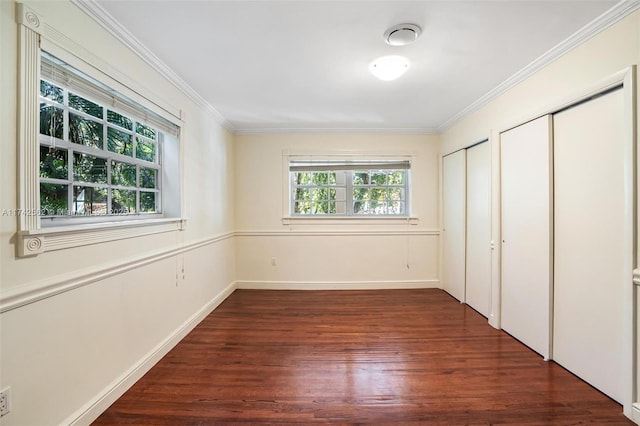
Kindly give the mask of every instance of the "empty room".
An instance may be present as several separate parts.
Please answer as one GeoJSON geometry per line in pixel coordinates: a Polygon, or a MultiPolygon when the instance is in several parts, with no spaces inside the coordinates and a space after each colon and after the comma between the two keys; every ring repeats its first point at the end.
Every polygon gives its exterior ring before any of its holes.
{"type": "Polygon", "coordinates": [[[640,290],[638,132],[640,109],[637,68],[640,63],[640,0],[387,0],[0,0],[0,425],[363,424],[516,424],[521,425],[640,424],[640,290]]]}

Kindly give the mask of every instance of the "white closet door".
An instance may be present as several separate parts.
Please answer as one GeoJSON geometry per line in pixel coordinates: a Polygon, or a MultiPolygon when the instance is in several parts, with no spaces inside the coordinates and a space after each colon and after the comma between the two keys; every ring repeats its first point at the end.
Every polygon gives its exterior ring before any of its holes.
{"type": "Polygon", "coordinates": [[[443,157],[443,289],[463,303],[465,299],[465,252],[466,192],[465,188],[466,160],[465,149],[443,157]]]}
{"type": "Polygon", "coordinates": [[[467,212],[466,233],[466,288],[465,297],[466,303],[486,317],[489,315],[491,292],[491,251],[490,247],[491,233],[491,217],[490,213],[491,187],[491,154],[489,142],[485,142],[468,149],[466,155],[467,168],[466,173],[467,212]]]}
{"type": "Polygon", "coordinates": [[[627,263],[632,254],[632,248],[626,246],[625,233],[632,228],[625,220],[625,187],[633,183],[625,181],[625,152],[623,128],[623,90],[613,92],[554,115],[555,235],[554,318],[553,359],[620,403],[624,393],[624,367],[626,363],[623,356],[624,338],[624,316],[625,286],[630,286],[630,268],[627,263]]]}
{"type": "Polygon", "coordinates": [[[546,358],[549,358],[550,336],[551,263],[551,221],[550,128],[550,116],[545,116],[501,134],[501,192],[502,244],[502,289],[501,320],[503,329],[546,358]]]}

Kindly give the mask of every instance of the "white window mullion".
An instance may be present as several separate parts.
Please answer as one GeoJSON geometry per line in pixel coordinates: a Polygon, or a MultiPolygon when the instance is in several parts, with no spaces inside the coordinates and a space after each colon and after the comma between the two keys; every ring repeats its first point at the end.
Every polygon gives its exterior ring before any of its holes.
{"type": "Polygon", "coordinates": [[[67,186],[67,204],[68,214],[74,213],[73,204],[73,181],[74,173],[73,158],[74,150],[69,148],[67,152],[68,158],[68,177],[69,183],[67,186]]]}
{"type": "Polygon", "coordinates": [[[350,171],[345,171],[346,189],[345,201],[347,205],[346,208],[346,214],[350,216],[354,215],[354,209],[353,205],[354,201],[353,192],[353,171],[349,170],[350,171]]]}

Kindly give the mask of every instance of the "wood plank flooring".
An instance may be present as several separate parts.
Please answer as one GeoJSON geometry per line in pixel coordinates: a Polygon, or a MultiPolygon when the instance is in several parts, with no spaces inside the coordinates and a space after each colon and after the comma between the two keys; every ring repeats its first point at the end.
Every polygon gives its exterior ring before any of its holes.
{"type": "Polygon", "coordinates": [[[132,424],[139,425],[268,424],[413,424],[458,425],[468,424],[559,425],[591,424],[632,425],[623,415],[621,406],[553,362],[548,362],[505,333],[489,326],[485,318],[439,289],[420,290],[340,291],[267,291],[237,290],[137,383],[96,420],[95,425],[132,424]]]}

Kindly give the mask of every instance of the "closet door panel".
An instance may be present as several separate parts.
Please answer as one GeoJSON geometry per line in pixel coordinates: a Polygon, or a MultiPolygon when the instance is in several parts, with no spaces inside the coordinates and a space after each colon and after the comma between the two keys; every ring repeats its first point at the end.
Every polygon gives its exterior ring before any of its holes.
{"type": "Polygon", "coordinates": [[[545,116],[501,134],[501,207],[502,229],[502,294],[501,315],[503,329],[545,357],[549,357],[550,335],[551,261],[551,231],[550,116],[545,116]]]}
{"type": "Polygon", "coordinates": [[[465,188],[466,182],[466,158],[465,149],[443,157],[443,289],[460,301],[464,303],[465,295],[465,252],[466,192],[465,188]]]}
{"type": "Polygon", "coordinates": [[[623,374],[624,308],[625,289],[630,280],[625,263],[631,254],[632,247],[626,247],[624,236],[628,225],[625,221],[625,186],[633,183],[624,181],[625,159],[623,125],[623,90],[618,90],[554,115],[555,198],[554,332],[553,359],[617,401],[622,401],[624,380],[623,374]]]}
{"type": "Polygon", "coordinates": [[[491,233],[491,212],[490,208],[491,194],[491,154],[489,142],[485,142],[467,149],[466,191],[467,195],[466,250],[466,285],[465,298],[467,303],[487,318],[489,314],[491,293],[491,251],[490,247],[491,233]]]}

